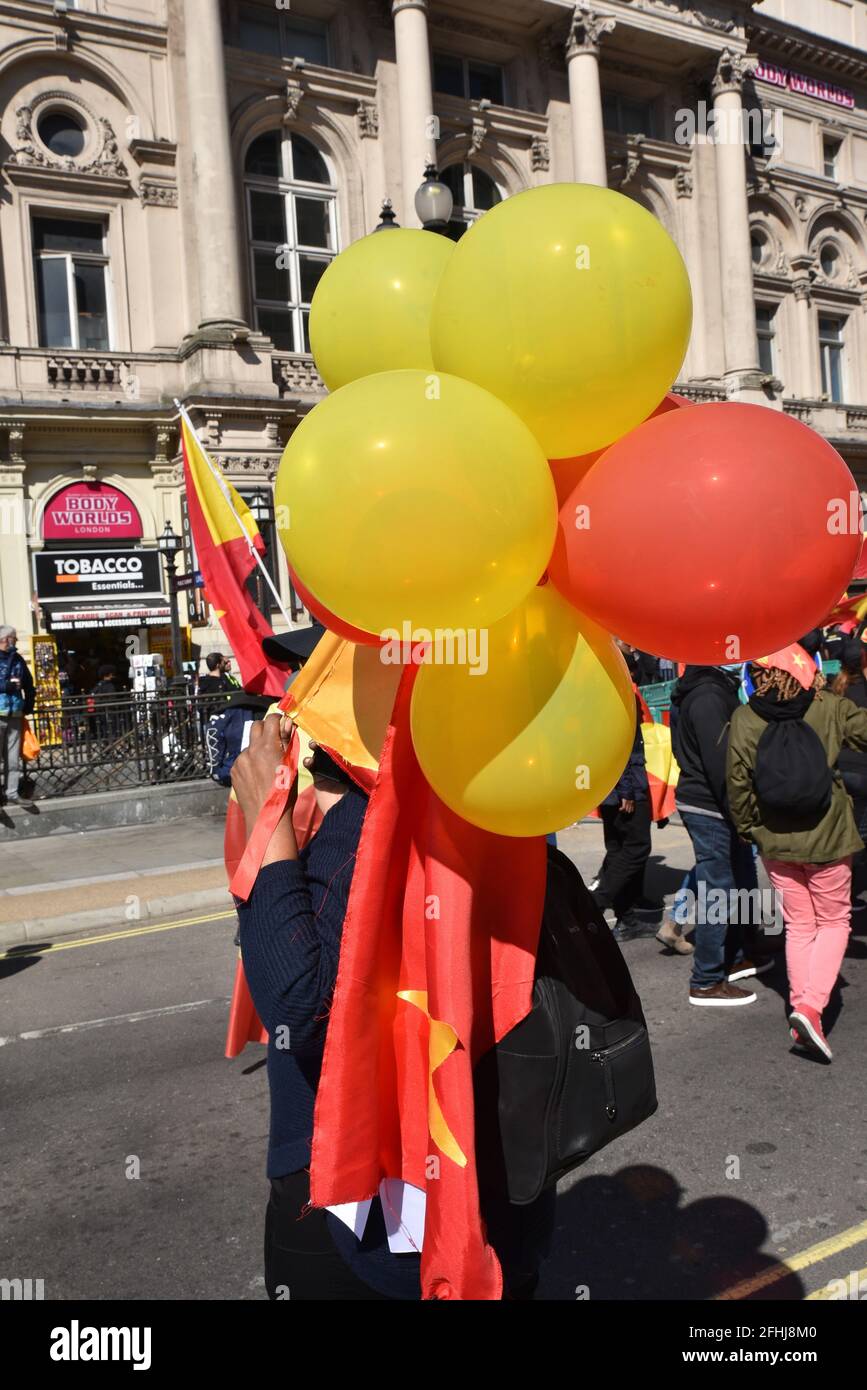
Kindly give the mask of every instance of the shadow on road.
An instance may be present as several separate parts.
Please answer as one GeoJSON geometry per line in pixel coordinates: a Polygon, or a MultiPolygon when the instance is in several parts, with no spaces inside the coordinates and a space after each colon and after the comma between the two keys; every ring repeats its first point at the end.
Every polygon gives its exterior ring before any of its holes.
{"type": "MultiPolygon", "coordinates": [[[[671,1173],[653,1165],[634,1165],[612,1175],[590,1176],[577,1182],[558,1199],[556,1232],[550,1260],[546,1264],[538,1297],[544,1300],[683,1300],[708,1299],[779,1264],[760,1249],[768,1235],[767,1223],[759,1211],[741,1199],[719,1196],[684,1202],[685,1192],[671,1173]]],[[[793,1271],[751,1294],[751,1299],[801,1300],[805,1286],[793,1271]]]]}
{"type": "Polygon", "coordinates": [[[49,943],[45,943],[33,943],[9,949],[5,958],[0,959],[0,980],[8,979],[20,973],[27,968],[41,961],[41,952],[49,943]]]}

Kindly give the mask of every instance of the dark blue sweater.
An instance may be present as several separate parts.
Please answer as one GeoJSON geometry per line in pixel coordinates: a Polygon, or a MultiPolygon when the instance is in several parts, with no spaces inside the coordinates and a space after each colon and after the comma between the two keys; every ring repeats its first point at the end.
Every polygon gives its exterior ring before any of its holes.
{"type": "Polygon", "coordinates": [[[245,972],[254,1004],[269,1034],[268,1073],[271,1096],[271,1119],[267,1169],[268,1177],[280,1177],[309,1166],[315,1096],[320,1073],[330,1002],[336,979],[342,930],[367,797],[353,786],[326,815],[319,830],[296,861],[282,861],[261,869],[247,904],[239,904],[241,950],[245,972]]]}

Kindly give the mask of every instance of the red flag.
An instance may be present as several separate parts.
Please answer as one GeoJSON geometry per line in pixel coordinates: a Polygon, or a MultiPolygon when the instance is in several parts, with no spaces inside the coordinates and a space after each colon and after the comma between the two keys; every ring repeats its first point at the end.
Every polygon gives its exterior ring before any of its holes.
{"type": "Polygon", "coordinates": [[[216,474],[194,432],[182,416],[181,427],[187,507],[198,567],[202,573],[207,599],[216,611],[224,634],[238,663],[241,682],[245,689],[258,693],[282,695],[286,684],[286,672],[263,656],[262,639],[273,635],[272,629],[255,604],[245,585],[256,563],[250,548],[251,543],[260,554],[264,552],[264,544],[247,506],[231,486],[216,474]]]}
{"type": "Polygon", "coordinates": [[[502,1277],[497,1257],[485,1239],[476,1177],[472,1064],[526,1014],[530,1007],[546,877],[545,839],[500,837],[473,827],[450,812],[431,791],[415,759],[409,728],[409,707],[415,666],[402,679],[362,833],[344,927],[337,978],[316,1105],[311,1168],[311,1200],[315,1206],[330,1206],[372,1197],[384,1177],[401,1178],[427,1193],[421,1272],[423,1298],[496,1299],[502,1295],[502,1277]]]}

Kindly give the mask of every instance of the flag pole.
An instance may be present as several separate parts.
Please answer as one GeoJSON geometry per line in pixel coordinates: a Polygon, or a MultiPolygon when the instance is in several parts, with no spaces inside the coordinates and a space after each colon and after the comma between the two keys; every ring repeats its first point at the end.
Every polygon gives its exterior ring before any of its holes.
{"type": "Polygon", "coordinates": [[[243,521],[234,506],[229,488],[221,473],[214,463],[198,436],[197,431],[186,409],[176,397],[173,402],[197,443],[206,462],[217,482],[224,498],[246,541],[251,554],[258,565],[282,615],[288,626],[292,627],[292,621],[284,606],[281,598],[251,538],[243,521]]]}

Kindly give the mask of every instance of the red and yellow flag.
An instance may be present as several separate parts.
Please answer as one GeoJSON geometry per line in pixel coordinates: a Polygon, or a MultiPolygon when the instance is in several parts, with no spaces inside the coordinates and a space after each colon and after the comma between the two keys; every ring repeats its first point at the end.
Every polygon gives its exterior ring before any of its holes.
{"type": "Polygon", "coordinates": [[[238,664],[241,683],[245,689],[258,693],[281,695],[286,683],[286,673],[268,661],[262,651],[262,639],[273,635],[271,627],[257,607],[245,585],[256,563],[250,547],[264,555],[265,547],[249,508],[227,481],[216,472],[194,432],[182,415],[181,427],[187,506],[198,567],[203,576],[206,597],[215,610],[224,634],[238,664]]]}

